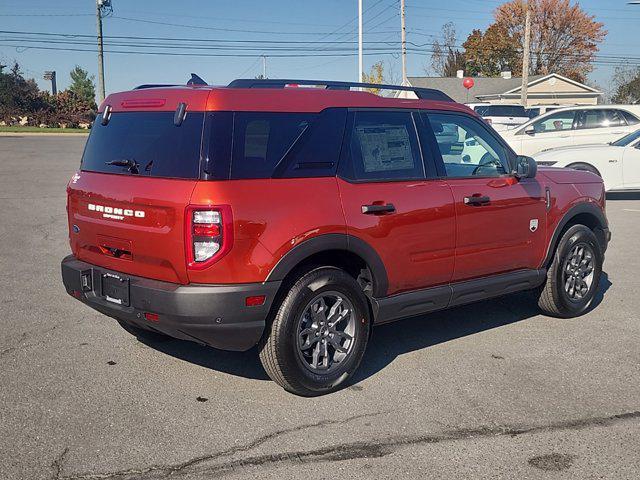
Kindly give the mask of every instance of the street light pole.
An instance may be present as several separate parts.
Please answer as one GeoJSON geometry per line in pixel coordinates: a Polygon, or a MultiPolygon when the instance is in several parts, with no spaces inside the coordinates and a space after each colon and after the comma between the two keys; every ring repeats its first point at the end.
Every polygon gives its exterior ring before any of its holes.
{"type": "Polygon", "coordinates": [[[98,53],[98,79],[99,83],[98,90],[98,104],[102,103],[105,98],[104,68],[103,47],[102,22],[101,3],[102,5],[102,0],[96,0],[96,13],[97,31],[98,53]]]}
{"type": "Polygon", "coordinates": [[[359,27],[358,40],[358,82],[363,82],[363,19],[363,0],[358,0],[358,15],[359,19],[358,23],[359,27]]]}
{"type": "Polygon", "coordinates": [[[45,71],[44,74],[43,79],[51,81],[52,95],[55,96],[57,95],[56,71],[45,71]]]}
{"type": "Polygon", "coordinates": [[[525,5],[526,10],[525,25],[523,61],[522,73],[521,102],[524,107],[527,107],[528,101],[529,66],[530,60],[530,48],[531,26],[531,12],[529,2],[528,0],[525,5]]]}
{"type": "Polygon", "coordinates": [[[402,85],[407,87],[408,83],[407,73],[406,58],[407,51],[406,48],[406,34],[405,11],[405,0],[401,0],[401,41],[402,63],[402,85]]]}

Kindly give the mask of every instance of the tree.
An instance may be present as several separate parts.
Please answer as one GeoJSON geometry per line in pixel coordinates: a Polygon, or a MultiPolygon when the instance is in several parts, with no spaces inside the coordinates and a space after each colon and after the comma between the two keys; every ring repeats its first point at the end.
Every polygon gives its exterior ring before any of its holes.
{"type": "MultiPolygon", "coordinates": [[[[371,66],[369,74],[363,72],[363,77],[362,79],[363,83],[382,84],[384,83],[384,65],[382,61],[379,61],[371,66]]],[[[371,88],[366,89],[366,90],[377,95],[381,89],[371,88]]]]}
{"type": "Polygon", "coordinates": [[[44,103],[39,94],[39,90],[36,83],[33,79],[26,80],[23,76],[19,65],[16,61],[8,73],[4,73],[4,67],[0,73],[0,120],[11,123],[19,116],[27,116],[29,113],[39,109],[44,108],[44,103]]]}
{"type": "Polygon", "coordinates": [[[640,67],[633,68],[629,66],[623,66],[616,68],[612,82],[614,90],[614,94],[612,100],[614,103],[629,104],[640,102],[640,67]]]}
{"type": "Polygon", "coordinates": [[[518,52],[518,45],[517,40],[504,27],[493,23],[484,33],[478,29],[473,30],[463,45],[465,52],[466,63],[470,75],[477,76],[495,77],[500,75],[502,71],[515,71],[522,61],[518,52]]]}
{"type": "Polygon", "coordinates": [[[450,50],[447,55],[443,70],[443,76],[448,77],[455,77],[459,70],[465,71],[467,68],[467,62],[465,53],[458,50],[450,50]]]}
{"type": "Polygon", "coordinates": [[[95,86],[94,82],[95,76],[89,76],[87,71],[76,65],[76,66],[70,73],[70,75],[72,82],[69,88],[69,91],[73,92],[76,96],[91,105],[95,105],[95,86]]]}
{"type": "MultiPolygon", "coordinates": [[[[583,83],[588,75],[593,69],[592,63],[598,50],[598,44],[603,41],[607,33],[602,23],[596,21],[594,17],[584,12],[578,3],[572,4],[570,0],[528,0],[532,20],[531,55],[530,73],[535,74],[558,73],[583,83]]],[[[518,55],[515,63],[510,65],[513,71],[521,69],[524,40],[524,29],[526,10],[526,3],[522,0],[513,0],[498,7],[494,13],[495,21],[493,25],[503,31],[517,46],[518,55]]]]}
{"type": "Polygon", "coordinates": [[[456,76],[457,70],[465,70],[465,55],[456,48],[457,36],[454,22],[449,22],[443,25],[441,34],[442,42],[435,40],[432,46],[431,67],[434,73],[439,76],[446,77],[451,77],[456,76]]]}

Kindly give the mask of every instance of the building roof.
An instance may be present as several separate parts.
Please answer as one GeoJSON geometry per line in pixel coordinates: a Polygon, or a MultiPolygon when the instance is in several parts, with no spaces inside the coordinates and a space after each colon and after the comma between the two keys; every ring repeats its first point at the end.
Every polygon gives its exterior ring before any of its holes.
{"type": "MultiPolygon", "coordinates": [[[[477,102],[480,96],[502,94],[521,86],[523,80],[519,77],[514,77],[507,79],[499,77],[473,77],[475,84],[473,88],[469,90],[467,98],[467,90],[462,83],[463,79],[455,77],[409,77],[408,79],[411,85],[415,87],[421,87],[437,89],[442,91],[456,101],[462,103],[477,102]]],[[[542,75],[530,76],[530,83],[545,77],[542,75]]]]}
{"type": "MultiPolygon", "coordinates": [[[[412,86],[439,89],[459,103],[467,103],[485,100],[493,97],[512,98],[519,95],[522,81],[521,77],[504,78],[500,77],[472,77],[476,85],[468,92],[464,87],[461,78],[453,77],[409,77],[409,81],[412,86]]],[[[529,87],[554,79],[574,85],[580,88],[585,92],[573,92],[567,93],[573,96],[579,95],[592,97],[602,95],[599,91],[589,86],[554,73],[546,75],[535,75],[529,77],[529,87]]],[[[558,96],[557,92],[551,95],[558,96]]],[[[537,96],[543,95],[537,92],[537,96]]]]}

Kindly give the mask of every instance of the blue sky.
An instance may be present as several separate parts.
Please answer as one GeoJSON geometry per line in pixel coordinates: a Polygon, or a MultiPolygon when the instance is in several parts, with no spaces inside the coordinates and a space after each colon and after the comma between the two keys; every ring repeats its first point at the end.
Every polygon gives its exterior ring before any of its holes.
{"type": "MultiPolygon", "coordinates": [[[[195,49],[169,49],[149,48],[145,51],[172,51],[178,55],[140,55],[107,53],[106,58],[106,93],[129,89],[141,83],[182,83],[195,71],[211,84],[225,84],[234,78],[255,76],[262,71],[261,49],[266,45],[284,45],[278,41],[298,46],[305,51],[288,58],[267,56],[267,75],[273,77],[355,80],[357,76],[357,56],[330,56],[337,48],[342,55],[356,53],[357,0],[324,0],[320,2],[273,0],[268,1],[246,0],[227,1],[209,0],[153,1],[113,0],[114,15],[104,20],[104,35],[109,36],[161,37],[198,39],[198,46],[209,40],[240,41],[246,50],[224,57],[180,56],[181,51],[195,53],[195,49]]],[[[502,2],[495,0],[406,0],[408,40],[414,50],[408,56],[408,75],[424,75],[424,66],[429,64],[428,46],[438,35],[443,24],[451,20],[456,24],[460,45],[473,28],[484,28],[491,22],[493,9],[502,2]]],[[[1,0],[0,5],[0,31],[43,32],[86,35],[86,45],[72,45],[71,48],[94,49],[90,36],[95,35],[95,4],[90,0],[25,1],[1,0]]],[[[15,39],[15,34],[1,33],[0,38],[0,62],[6,64],[18,59],[27,76],[36,78],[41,88],[49,88],[49,82],[42,80],[43,70],[57,70],[59,90],[69,84],[68,72],[77,64],[96,75],[97,69],[96,53],[90,52],[25,49],[27,45],[51,48],[67,47],[59,43],[26,43],[15,39]]],[[[396,76],[400,76],[399,46],[400,36],[399,0],[364,0],[365,16],[365,68],[382,58],[396,76]]],[[[601,48],[600,55],[639,57],[637,31],[640,24],[640,6],[628,6],[626,0],[582,0],[581,7],[604,24],[609,33],[601,48]]],[[[614,65],[603,64],[598,66],[589,79],[605,89],[613,72],[614,65]]],[[[141,49],[137,47],[118,47],[125,50],[141,49]]]]}

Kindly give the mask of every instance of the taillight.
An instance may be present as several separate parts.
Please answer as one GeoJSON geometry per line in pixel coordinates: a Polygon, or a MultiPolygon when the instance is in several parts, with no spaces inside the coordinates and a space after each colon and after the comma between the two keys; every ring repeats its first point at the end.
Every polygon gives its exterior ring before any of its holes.
{"type": "Polygon", "coordinates": [[[231,208],[227,205],[220,205],[216,206],[188,206],[186,212],[186,236],[187,262],[190,269],[201,269],[207,267],[221,258],[230,250],[233,242],[233,224],[231,208]]]}

